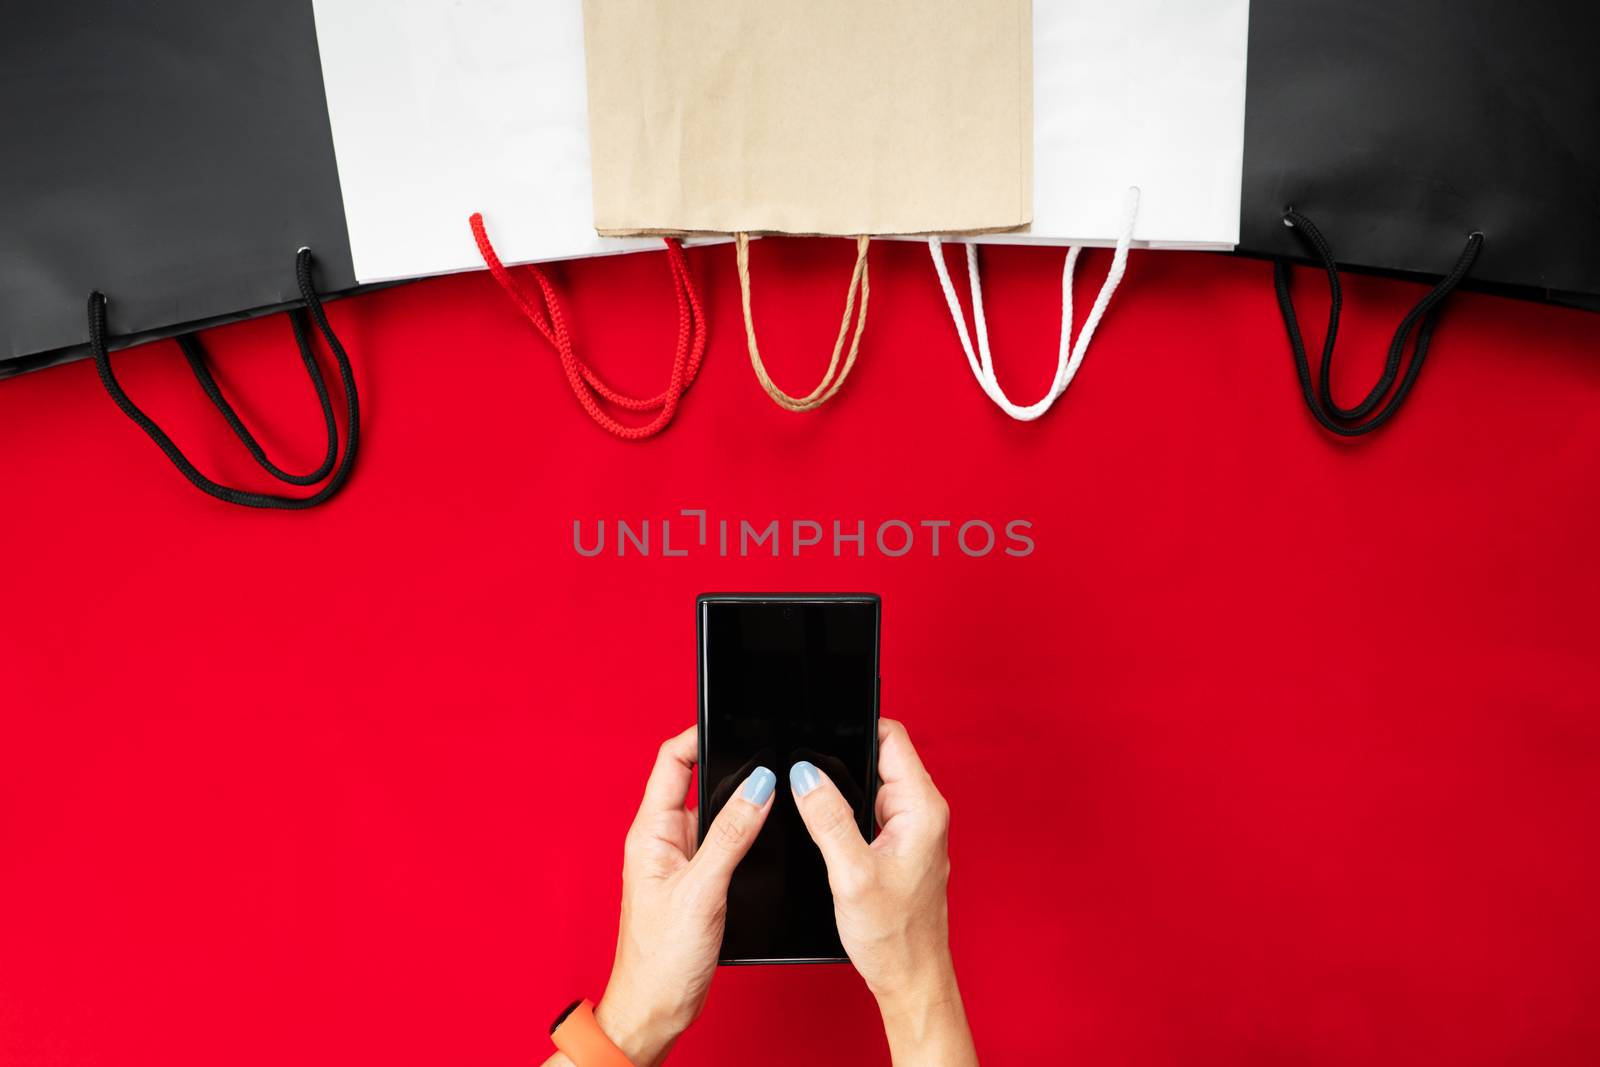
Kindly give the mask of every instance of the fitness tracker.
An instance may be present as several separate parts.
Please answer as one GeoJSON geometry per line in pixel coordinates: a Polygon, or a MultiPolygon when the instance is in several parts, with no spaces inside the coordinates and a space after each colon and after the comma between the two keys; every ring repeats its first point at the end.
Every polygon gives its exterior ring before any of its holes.
{"type": "Polygon", "coordinates": [[[570,1059],[576,1067],[633,1067],[629,1060],[603,1032],[594,1016],[594,1003],[586,998],[580,998],[564,1009],[551,1025],[550,1033],[556,1048],[570,1059]]]}

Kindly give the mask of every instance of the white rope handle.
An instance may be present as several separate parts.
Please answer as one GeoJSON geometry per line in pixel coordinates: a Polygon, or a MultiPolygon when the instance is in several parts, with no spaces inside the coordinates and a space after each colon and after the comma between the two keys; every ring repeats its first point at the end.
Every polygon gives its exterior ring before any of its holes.
{"type": "Polygon", "coordinates": [[[987,330],[976,244],[966,243],[969,282],[974,306],[974,323],[979,345],[975,354],[958,295],[951,282],[942,251],[942,240],[936,236],[929,239],[929,250],[968,363],[981,388],[1006,414],[1020,421],[1032,421],[1047,412],[1073,380],[1094,334],[1125,271],[1139,203],[1140,189],[1131,186],[1126,193],[1123,228],[1115,246],[1112,264],[1075,343],[1071,340],[1073,278],[1081,247],[1069,246],[1064,266],[1062,286],[1062,319],[1056,373],[1045,397],[1027,407],[1016,404],[1004,393],[995,375],[987,330]]]}

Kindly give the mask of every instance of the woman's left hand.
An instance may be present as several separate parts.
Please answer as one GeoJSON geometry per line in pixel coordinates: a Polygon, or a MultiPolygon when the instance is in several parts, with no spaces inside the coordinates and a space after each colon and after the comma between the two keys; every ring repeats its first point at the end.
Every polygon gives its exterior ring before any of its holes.
{"type": "Polygon", "coordinates": [[[692,727],[662,744],[639,810],[625,840],[622,903],[617,948],[612,974],[595,1014],[600,1027],[637,1067],[654,1067],[662,1061],[676,1039],[699,1014],[708,993],[722,943],[730,878],[761,828],[771,808],[776,779],[771,770],[758,766],[725,804],[697,849],[697,815],[687,807],[687,796],[698,751],[697,729],[692,727]]]}

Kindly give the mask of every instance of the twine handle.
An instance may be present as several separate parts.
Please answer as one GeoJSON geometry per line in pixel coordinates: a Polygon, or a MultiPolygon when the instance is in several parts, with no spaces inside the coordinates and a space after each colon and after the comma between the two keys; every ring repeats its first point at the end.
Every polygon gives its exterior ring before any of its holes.
{"type": "Polygon", "coordinates": [[[867,315],[869,288],[867,261],[870,235],[857,236],[857,255],[848,290],[840,329],[826,371],[816,387],[804,397],[792,396],[777,386],[768,374],[759,351],[753,319],[749,262],[749,233],[736,233],[737,265],[748,350],[756,377],[767,394],[781,408],[796,413],[810,411],[824,404],[838,392],[855,364],[867,315]],[[850,324],[858,292],[860,299],[853,333],[850,324]],[[849,336],[848,352],[844,347],[849,336]]]}

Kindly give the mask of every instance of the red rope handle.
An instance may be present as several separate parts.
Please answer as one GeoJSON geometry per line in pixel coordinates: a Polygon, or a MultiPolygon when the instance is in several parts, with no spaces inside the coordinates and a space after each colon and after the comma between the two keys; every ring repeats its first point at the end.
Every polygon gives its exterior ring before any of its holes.
{"type": "Polygon", "coordinates": [[[651,398],[637,398],[608,385],[591,367],[576,356],[556,290],[542,270],[531,264],[520,268],[538,282],[539,295],[532,294],[500,260],[489,239],[480,213],[474,213],[469,220],[480,254],[495,280],[557,353],[577,401],[598,425],[622,439],[637,440],[656,435],[672,421],[682,396],[698,374],[706,348],[706,322],[702,302],[677,239],[664,238],[679,308],[679,328],[671,374],[666,389],[651,398]],[[638,426],[621,423],[601,408],[599,399],[629,411],[658,412],[650,422],[638,426]]]}

